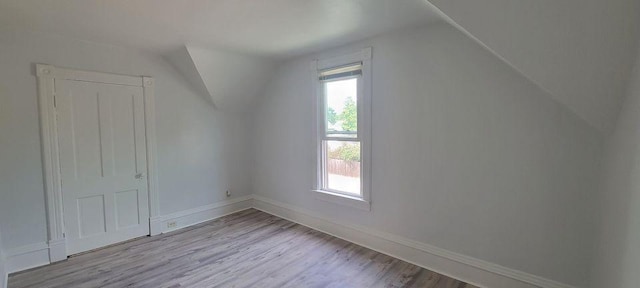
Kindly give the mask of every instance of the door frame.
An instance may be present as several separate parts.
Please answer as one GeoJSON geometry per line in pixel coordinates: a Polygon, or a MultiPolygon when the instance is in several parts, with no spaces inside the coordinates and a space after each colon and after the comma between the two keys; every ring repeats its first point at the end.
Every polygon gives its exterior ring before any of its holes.
{"type": "Polygon", "coordinates": [[[49,254],[50,262],[55,262],[67,259],[66,239],[64,229],[63,199],[59,161],[58,132],[56,118],[55,95],[55,79],[142,87],[143,89],[146,146],[150,220],[149,221],[151,235],[161,234],[158,228],[151,225],[151,220],[159,216],[158,181],[157,176],[155,114],[154,78],[145,76],[133,76],[96,72],[56,67],[51,65],[41,64],[36,64],[36,74],[37,78],[40,127],[43,163],[43,172],[47,221],[49,254]]]}

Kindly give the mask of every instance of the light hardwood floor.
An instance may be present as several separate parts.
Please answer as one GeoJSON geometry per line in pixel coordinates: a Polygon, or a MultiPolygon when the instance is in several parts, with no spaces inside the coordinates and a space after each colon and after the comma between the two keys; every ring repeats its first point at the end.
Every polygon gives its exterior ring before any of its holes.
{"type": "Polygon", "coordinates": [[[394,258],[254,209],[250,209],[208,222],[159,236],[142,238],[71,257],[66,261],[10,275],[9,288],[34,287],[244,287],[412,287],[445,288],[475,288],[470,285],[429,271],[394,258]]]}

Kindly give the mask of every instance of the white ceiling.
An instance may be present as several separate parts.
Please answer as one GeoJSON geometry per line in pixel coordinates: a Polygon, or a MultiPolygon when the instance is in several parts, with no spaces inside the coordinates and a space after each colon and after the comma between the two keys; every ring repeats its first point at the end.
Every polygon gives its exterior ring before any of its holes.
{"type": "MultiPolygon", "coordinates": [[[[15,31],[35,31],[83,40],[135,48],[169,55],[186,52],[185,46],[206,49],[210,55],[196,59],[177,57],[171,59],[186,59],[195,63],[175,66],[196,68],[200,82],[207,80],[205,75],[222,75],[214,72],[223,60],[241,56],[227,57],[230,52],[283,59],[318,51],[345,44],[404,27],[422,25],[440,20],[436,12],[438,8],[508,63],[547,91],[555,98],[599,130],[606,131],[615,120],[632,61],[637,28],[637,0],[564,0],[522,1],[500,0],[430,0],[436,9],[425,0],[38,0],[0,0],[0,28],[15,31]]],[[[220,78],[221,83],[198,83],[201,91],[204,84],[210,97],[217,99],[245,99],[227,95],[233,86],[226,78],[220,78]],[[213,84],[231,86],[211,90],[213,84]]],[[[242,71],[254,71],[247,66],[242,71]]]]}
{"type": "Polygon", "coordinates": [[[437,21],[437,17],[423,0],[217,0],[64,0],[46,1],[0,0],[0,27],[50,33],[83,40],[154,51],[167,52],[178,48],[185,44],[194,45],[206,48],[218,48],[264,56],[283,58],[292,57],[351,42],[402,27],[419,25],[437,21]]]}
{"type": "Polygon", "coordinates": [[[525,1],[501,0],[428,0],[445,14],[520,72],[544,89],[555,99],[566,106],[594,127],[603,132],[610,131],[615,124],[637,52],[638,34],[640,30],[640,0],[547,0],[525,1]]]}

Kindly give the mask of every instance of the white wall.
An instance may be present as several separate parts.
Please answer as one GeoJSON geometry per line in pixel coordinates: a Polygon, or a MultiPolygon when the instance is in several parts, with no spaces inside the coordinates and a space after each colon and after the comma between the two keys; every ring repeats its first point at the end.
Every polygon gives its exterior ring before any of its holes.
{"type": "Polygon", "coordinates": [[[47,238],[40,146],[39,125],[34,63],[43,63],[72,68],[135,75],[148,75],[156,78],[156,101],[158,157],[158,171],[161,215],[214,203],[226,199],[224,192],[229,188],[235,196],[250,195],[249,169],[250,165],[249,122],[242,112],[230,112],[215,110],[209,98],[194,92],[189,83],[167,62],[161,57],[122,48],[35,34],[12,32],[0,32],[0,148],[0,228],[3,232],[3,239],[5,251],[26,245],[45,242],[47,238]]]}
{"type": "Polygon", "coordinates": [[[640,265],[640,50],[636,62],[634,75],[629,87],[627,96],[617,122],[614,132],[606,141],[604,161],[603,186],[601,193],[601,214],[598,246],[592,272],[595,277],[593,288],[615,287],[620,288],[636,288],[640,282],[640,274],[637,269],[640,265]]]}
{"type": "Polygon", "coordinates": [[[390,33],[345,47],[285,62],[277,71],[256,114],[254,190],[258,195],[299,207],[340,223],[358,225],[394,234],[511,268],[570,284],[586,287],[594,235],[593,211],[598,179],[601,140],[598,131],[459,31],[444,23],[429,27],[390,33]],[[309,68],[310,60],[354,51],[367,46],[373,46],[373,159],[372,212],[367,212],[314,199],[311,193],[313,153],[311,108],[313,98],[309,68]]]}
{"type": "Polygon", "coordinates": [[[607,131],[612,128],[615,122],[633,62],[628,59],[634,57],[637,35],[640,25],[640,1],[634,0],[547,0],[525,1],[501,0],[429,0],[447,15],[528,77],[549,91],[555,98],[602,131],[607,131]]]}

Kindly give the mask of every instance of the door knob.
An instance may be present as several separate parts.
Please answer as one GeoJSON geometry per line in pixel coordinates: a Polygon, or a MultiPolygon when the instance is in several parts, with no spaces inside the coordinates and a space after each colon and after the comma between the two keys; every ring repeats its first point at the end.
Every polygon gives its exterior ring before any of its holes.
{"type": "Polygon", "coordinates": [[[135,176],[136,179],[143,179],[145,176],[145,174],[141,172],[142,173],[137,173],[135,176]]]}

